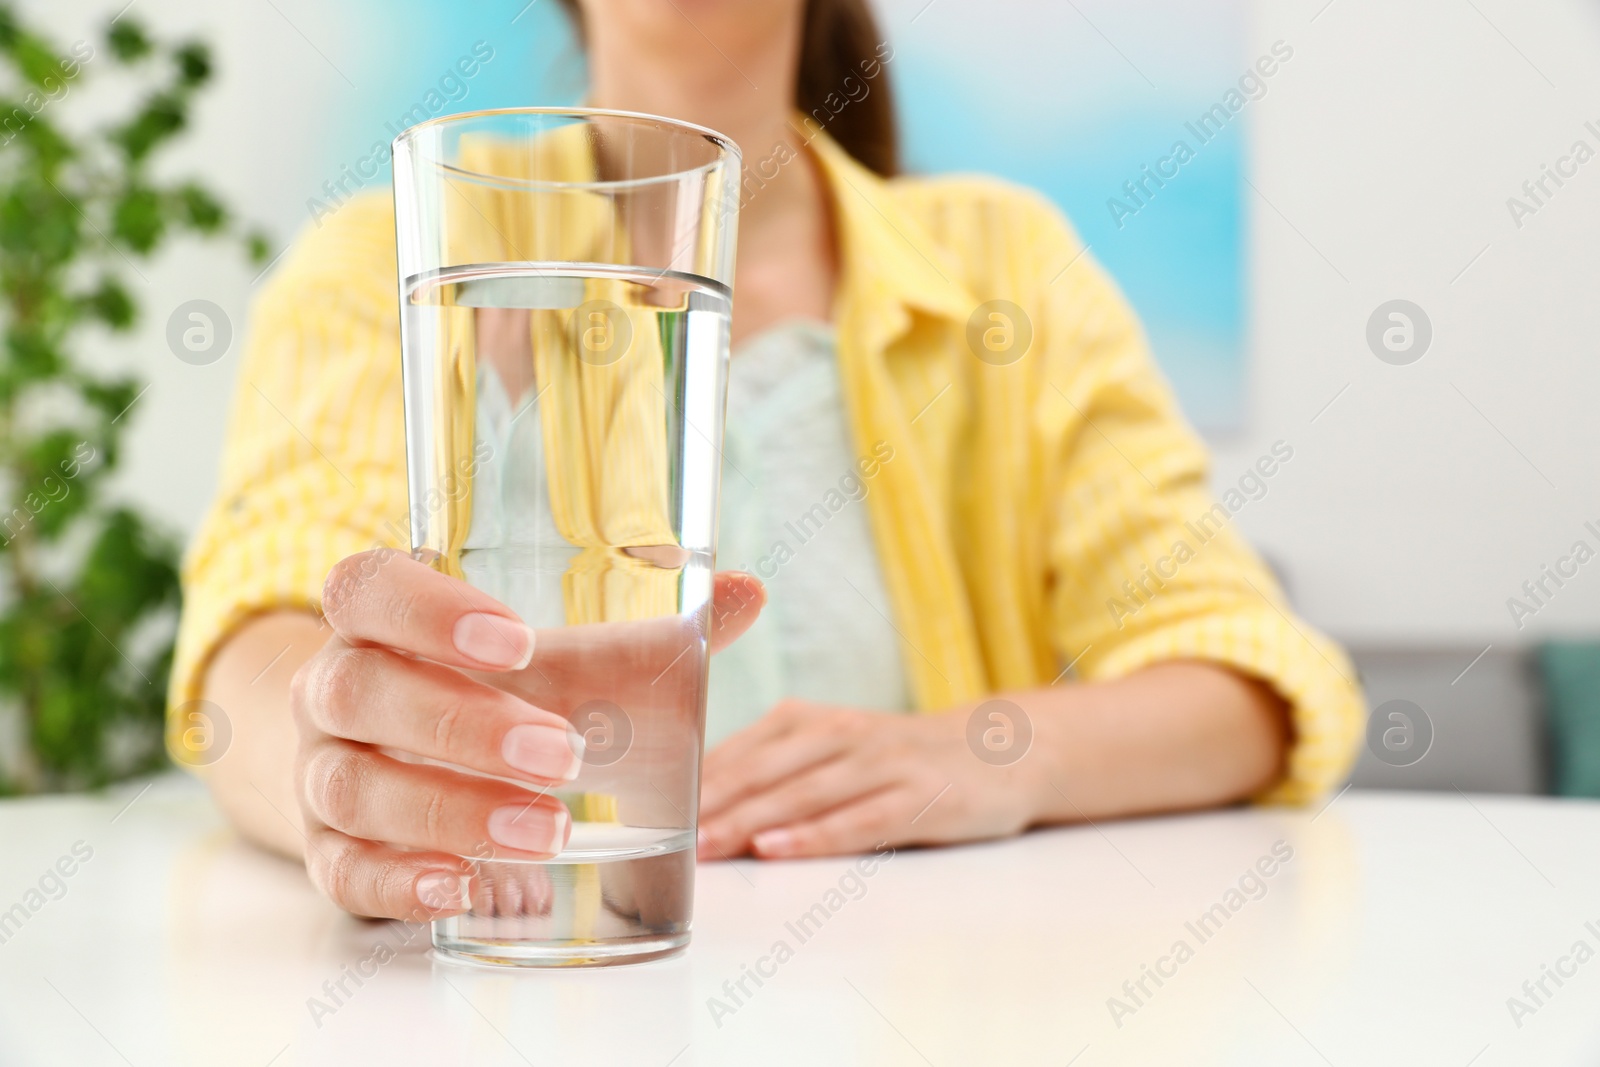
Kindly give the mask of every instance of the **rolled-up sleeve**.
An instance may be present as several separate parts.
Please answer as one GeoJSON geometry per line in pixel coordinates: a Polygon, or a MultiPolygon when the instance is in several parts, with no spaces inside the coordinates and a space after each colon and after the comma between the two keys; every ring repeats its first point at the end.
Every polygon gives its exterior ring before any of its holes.
{"type": "Polygon", "coordinates": [[[371,196],[352,201],[297,242],[255,303],[237,377],[215,500],[185,556],[182,574],[183,604],[169,694],[167,741],[174,758],[187,763],[179,708],[200,696],[205,669],[219,644],[247,617],[280,607],[319,610],[324,577],[339,558],[380,545],[403,546],[408,538],[398,307],[392,215],[386,198],[371,196]]]}
{"type": "Polygon", "coordinates": [[[1039,302],[1047,380],[1038,397],[1040,427],[1052,445],[1045,483],[1051,626],[1062,661],[1075,660],[1078,678],[1091,681],[1118,678],[1158,661],[1185,659],[1217,662],[1270,684],[1289,705],[1294,736],[1285,776],[1259,799],[1304,803],[1343,779],[1351,765],[1364,718],[1364,701],[1352,665],[1337,644],[1295,616],[1273,576],[1236,530],[1239,513],[1264,505],[1275,479],[1294,478],[1293,442],[1283,441],[1265,454],[1247,487],[1215,499],[1208,488],[1206,451],[1182,418],[1129,307],[1110,281],[1082,251],[1063,221],[1049,215],[1034,228],[1042,262],[1076,262],[1039,302]]]}

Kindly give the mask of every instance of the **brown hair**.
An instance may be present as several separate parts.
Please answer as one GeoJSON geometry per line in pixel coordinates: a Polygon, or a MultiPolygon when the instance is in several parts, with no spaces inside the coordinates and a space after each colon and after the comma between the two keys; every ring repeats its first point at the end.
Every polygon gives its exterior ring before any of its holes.
{"type": "MultiPolygon", "coordinates": [[[[899,135],[885,63],[891,56],[866,0],[806,0],[798,74],[793,98],[795,107],[824,129],[857,161],[883,177],[894,176],[899,167],[899,135]]],[[[576,28],[581,42],[583,30],[578,0],[558,0],[576,28]]]]}

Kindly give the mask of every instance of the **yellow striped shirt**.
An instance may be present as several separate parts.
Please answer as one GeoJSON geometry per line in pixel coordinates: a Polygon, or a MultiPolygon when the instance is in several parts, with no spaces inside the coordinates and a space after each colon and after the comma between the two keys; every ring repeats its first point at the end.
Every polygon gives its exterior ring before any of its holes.
{"type": "MultiPolygon", "coordinates": [[[[1110,680],[1164,659],[1200,659],[1224,664],[1272,684],[1291,705],[1294,739],[1286,776],[1261,798],[1302,803],[1340,780],[1350,767],[1365,711],[1353,669],[1339,647],[1292,615],[1270,574],[1232,528],[1231,511],[1208,494],[1205,450],[1183,421],[1128,306],[1056,210],[1041,197],[995,180],[966,177],[880,179],[819,132],[809,146],[828,182],[837,221],[842,272],[834,312],[841,374],[856,451],[888,441],[897,459],[881,468],[866,502],[912,689],[921,710],[943,710],[993,692],[1049,686],[1069,663],[1080,681],[1110,680]]],[[[317,608],[324,577],[337,559],[379,545],[406,547],[408,522],[393,215],[388,196],[370,195],[350,202],[297,243],[257,301],[234,398],[218,497],[185,558],[184,609],[171,688],[172,708],[198,697],[208,656],[241,620],[272,607],[317,608]]],[[[170,729],[168,746],[183,760],[181,729],[170,729]]]]}

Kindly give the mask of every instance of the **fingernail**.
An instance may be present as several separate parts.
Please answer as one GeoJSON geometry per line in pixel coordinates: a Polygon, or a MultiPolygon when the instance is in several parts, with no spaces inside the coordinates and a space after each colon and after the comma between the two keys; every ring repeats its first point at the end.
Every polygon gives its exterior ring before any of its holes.
{"type": "Polygon", "coordinates": [[[531,629],[519,622],[502,616],[485,613],[470,613],[460,618],[453,629],[453,644],[461,654],[489,667],[504,670],[522,669],[531,661],[534,648],[534,635],[531,629]]]}
{"type": "Polygon", "coordinates": [[[449,872],[435,871],[421,875],[416,881],[414,890],[420,902],[430,910],[452,910],[470,907],[469,883],[466,877],[449,872]]]}
{"type": "Polygon", "coordinates": [[[559,853],[565,845],[570,814],[562,807],[551,816],[543,809],[536,809],[531,805],[513,805],[496,809],[488,819],[489,836],[501,845],[518,850],[549,855],[559,853]]]}
{"type": "Polygon", "coordinates": [[[752,844],[756,852],[767,855],[781,855],[792,851],[795,843],[795,836],[789,829],[775,828],[762,831],[752,837],[752,844]]]}
{"type": "Polygon", "coordinates": [[[528,774],[547,779],[570,780],[576,777],[581,769],[584,744],[582,736],[569,729],[531,724],[521,724],[510,729],[505,735],[502,746],[502,756],[507,764],[528,774]]]}

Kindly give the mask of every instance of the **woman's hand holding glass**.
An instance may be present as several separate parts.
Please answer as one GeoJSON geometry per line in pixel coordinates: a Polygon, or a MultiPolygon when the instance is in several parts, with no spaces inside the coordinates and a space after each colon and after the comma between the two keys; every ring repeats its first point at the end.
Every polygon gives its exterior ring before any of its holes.
{"type": "MultiPolygon", "coordinates": [[[[567,808],[547,791],[575,778],[582,767],[583,741],[563,716],[525,701],[485,679],[529,665],[539,639],[513,612],[485,593],[394,550],[380,549],[346,558],[328,575],[323,610],[335,636],[295,675],[290,698],[298,736],[294,785],[305,828],[307,868],[316,884],[337,904],[359,915],[422,920],[458,913],[468,906],[467,866],[461,858],[544,859],[563,849],[572,823],[567,808]]],[[[715,584],[713,650],[731,641],[752,623],[762,602],[758,583],[746,575],[719,574],[715,584]]]]}

